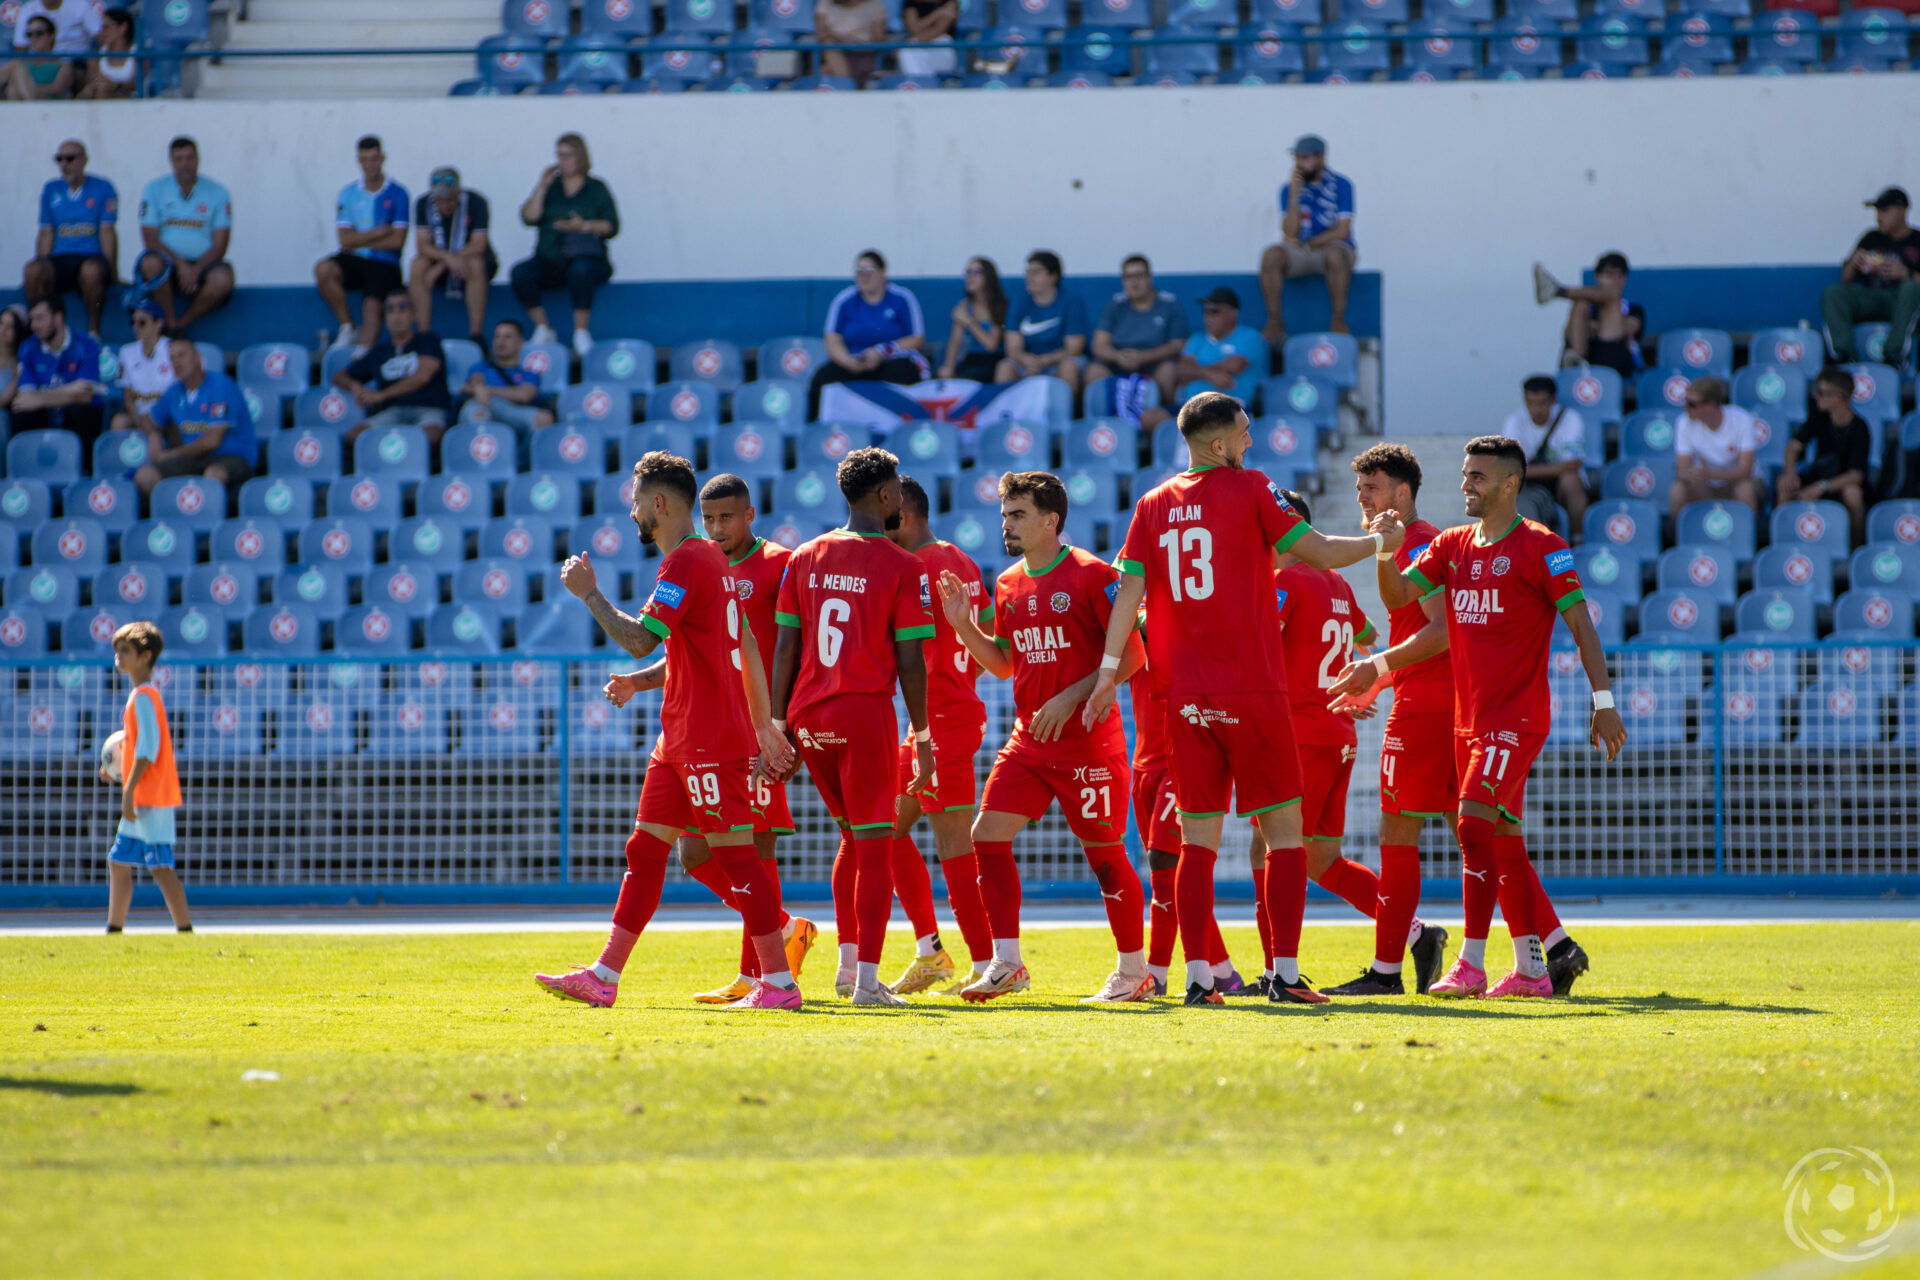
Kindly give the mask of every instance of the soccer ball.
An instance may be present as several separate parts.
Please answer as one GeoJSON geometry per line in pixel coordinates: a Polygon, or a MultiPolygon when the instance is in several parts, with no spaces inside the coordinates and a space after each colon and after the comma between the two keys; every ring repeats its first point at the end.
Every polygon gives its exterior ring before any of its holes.
{"type": "Polygon", "coordinates": [[[124,731],[115,730],[103,743],[101,749],[101,771],[112,783],[117,785],[123,782],[123,756],[125,736],[124,731]]]}

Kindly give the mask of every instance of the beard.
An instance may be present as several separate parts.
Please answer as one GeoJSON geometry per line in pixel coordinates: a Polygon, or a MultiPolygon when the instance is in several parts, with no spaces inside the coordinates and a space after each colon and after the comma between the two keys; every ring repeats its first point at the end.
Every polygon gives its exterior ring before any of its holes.
{"type": "Polygon", "coordinates": [[[650,518],[643,517],[638,523],[638,531],[640,539],[644,544],[651,545],[655,544],[655,532],[658,522],[650,518]]]}
{"type": "Polygon", "coordinates": [[[1003,544],[1006,554],[1013,556],[1024,555],[1023,544],[1014,536],[1010,534],[1003,534],[1003,544]]]}
{"type": "Polygon", "coordinates": [[[893,532],[898,530],[902,521],[902,514],[897,511],[883,519],[883,530],[887,532],[893,532]]]}

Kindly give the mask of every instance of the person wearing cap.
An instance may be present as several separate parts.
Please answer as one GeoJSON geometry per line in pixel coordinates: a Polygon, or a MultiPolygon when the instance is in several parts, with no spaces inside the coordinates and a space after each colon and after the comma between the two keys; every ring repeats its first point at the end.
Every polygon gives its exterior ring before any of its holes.
{"type": "Polygon", "coordinates": [[[138,218],[144,249],[135,266],[135,278],[160,307],[162,322],[169,333],[183,332],[195,322],[228,303],[235,288],[235,274],[226,259],[231,237],[232,211],[230,194],[222,184],[199,173],[198,143],[190,136],[173,137],[168,150],[171,173],[147,183],[142,192],[138,218]]]}
{"type": "Polygon", "coordinates": [[[1269,348],[1259,333],[1240,322],[1240,301],[1234,289],[1221,285],[1199,300],[1203,322],[1202,330],[1188,338],[1178,363],[1177,379],[1180,383],[1179,403],[1203,391],[1221,391],[1232,395],[1250,410],[1254,394],[1268,368],[1269,348]]]}
{"type": "Polygon", "coordinates": [[[1841,281],[1825,289],[1821,301],[1830,352],[1837,363],[1852,363],[1859,358],[1853,328],[1859,322],[1887,321],[1891,325],[1880,363],[1903,369],[1911,356],[1916,319],[1920,319],[1920,235],[1908,222],[1909,198],[1904,189],[1891,185],[1865,204],[1876,211],[1876,227],[1863,235],[1841,268],[1841,281]]]}
{"type": "Polygon", "coordinates": [[[138,296],[127,307],[136,339],[119,347],[117,384],[122,394],[123,408],[114,414],[111,423],[112,430],[136,430],[157,436],[158,430],[151,418],[152,409],[176,378],[164,329],[165,319],[161,304],[152,296],[138,296]]]}
{"type": "Polygon", "coordinates": [[[1279,189],[1282,243],[1267,247],[1260,262],[1260,282],[1268,314],[1263,336],[1271,348],[1278,351],[1288,337],[1281,304],[1286,279],[1318,275],[1325,278],[1331,304],[1330,332],[1347,333],[1346,310],[1357,250],[1353,237],[1354,195],[1351,180],[1327,167],[1325,139],[1309,133],[1298,138],[1293,149],[1295,163],[1287,184],[1279,189]]]}
{"type": "MultiPolygon", "coordinates": [[[[1091,345],[1093,360],[1084,372],[1087,385],[1104,378],[1133,376],[1154,381],[1163,405],[1173,402],[1179,356],[1190,333],[1190,325],[1175,295],[1156,289],[1150,264],[1145,255],[1133,254],[1121,263],[1122,291],[1111,297],[1096,326],[1091,345]]],[[[1166,415],[1163,410],[1149,423],[1150,410],[1140,415],[1140,425],[1149,428],[1166,415]]]]}
{"type": "Polygon", "coordinates": [[[500,265],[489,238],[489,205],[483,194],[463,188],[457,168],[443,165],[432,172],[428,193],[418,199],[414,216],[416,253],[408,273],[408,286],[419,326],[432,330],[434,288],[441,285],[450,300],[465,300],[470,340],[484,346],[485,319],[490,285],[500,265]]]}

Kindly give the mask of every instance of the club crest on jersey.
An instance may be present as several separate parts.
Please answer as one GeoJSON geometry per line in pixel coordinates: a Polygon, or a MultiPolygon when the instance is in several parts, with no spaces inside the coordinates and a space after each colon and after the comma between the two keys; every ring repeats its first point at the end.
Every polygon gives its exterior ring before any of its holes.
{"type": "Polygon", "coordinates": [[[1065,591],[1057,591],[1050,597],[1050,606],[1055,613],[1064,613],[1069,609],[1071,602],[1070,596],[1065,591]]]}
{"type": "Polygon", "coordinates": [[[683,602],[686,588],[661,579],[656,584],[651,598],[665,607],[676,608],[683,602]]]}
{"type": "Polygon", "coordinates": [[[1499,556],[1492,562],[1491,571],[1496,577],[1504,575],[1511,569],[1511,560],[1505,556],[1499,556]]]}
{"type": "Polygon", "coordinates": [[[1573,553],[1565,548],[1548,554],[1545,558],[1545,563],[1550,576],[1556,576],[1572,571],[1575,566],[1573,553]]]}
{"type": "Polygon", "coordinates": [[[744,602],[752,597],[754,590],[754,584],[746,578],[738,578],[736,582],[736,592],[739,599],[744,602]]]}

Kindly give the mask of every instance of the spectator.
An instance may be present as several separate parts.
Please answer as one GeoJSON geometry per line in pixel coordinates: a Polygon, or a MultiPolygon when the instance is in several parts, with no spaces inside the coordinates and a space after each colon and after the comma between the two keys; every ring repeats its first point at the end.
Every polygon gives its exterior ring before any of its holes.
{"type": "Polygon", "coordinates": [[[76,433],[87,449],[102,431],[106,400],[100,365],[101,347],[92,337],[71,331],[62,308],[56,301],[40,298],[29,309],[30,336],[20,349],[20,371],[12,406],[12,430],[18,432],[56,427],[76,433]]]}
{"type": "Polygon", "coordinates": [[[815,36],[821,48],[819,67],[823,74],[844,77],[861,84],[874,73],[878,56],[872,52],[851,52],[832,46],[876,42],[886,39],[887,13],[883,0],[821,0],[814,8],[815,36]]]}
{"type": "Polygon", "coordinates": [[[363,176],[342,189],[337,202],[336,231],[340,252],[316,262],[314,274],[321,297],[340,325],[333,346],[366,350],[379,334],[383,303],[389,295],[403,291],[399,261],[406,242],[409,214],[407,191],[384,175],[384,153],[379,136],[368,134],[357,140],[357,158],[363,176]],[[356,329],[346,299],[349,290],[363,293],[361,319],[356,329]]]}
{"type": "Polygon", "coordinates": [[[1060,258],[1049,250],[1035,250],[1026,260],[1024,296],[1013,306],[1005,329],[1006,357],[997,368],[994,381],[1006,384],[1029,376],[1050,375],[1063,380],[1076,394],[1080,386],[1089,327],[1085,304],[1062,290],[1063,269],[1060,258]]]}
{"type": "Polygon", "coordinates": [[[88,60],[86,78],[76,96],[82,99],[101,100],[131,98],[137,86],[139,64],[134,55],[134,20],[127,8],[115,7],[104,10],[98,44],[99,56],[88,60]]]}
{"type": "Polygon", "coordinates": [[[812,376],[809,395],[809,420],[818,419],[821,391],[827,384],[851,381],[881,381],[906,385],[926,379],[932,370],[922,353],[926,345],[920,307],[912,292],[889,283],[884,259],[877,250],[862,251],[855,263],[855,283],[836,294],[827,313],[824,340],[829,358],[812,376]]]}
{"type": "Polygon", "coordinates": [[[20,352],[30,333],[26,309],[16,304],[0,310],[0,433],[8,432],[9,416],[21,373],[20,352]]]}
{"type": "Polygon", "coordinates": [[[1852,411],[1853,377],[1843,369],[1828,367],[1817,376],[1814,389],[1814,410],[1786,445],[1783,471],[1776,486],[1779,503],[1837,498],[1848,510],[1853,542],[1863,542],[1871,439],[1866,423],[1852,411]]]}
{"type": "Polygon", "coordinates": [[[1254,395],[1269,366],[1269,349],[1261,335],[1240,323],[1240,305],[1236,291],[1221,285],[1199,301],[1203,318],[1203,329],[1188,338],[1178,363],[1177,380],[1183,384],[1178,394],[1181,402],[1202,391],[1225,391],[1250,410],[1254,395]]]}
{"type": "Polygon", "coordinates": [[[965,270],[965,295],[952,311],[953,324],[939,373],[940,378],[960,377],[980,382],[991,382],[1004,353],[1008,302],[995,264],[984,256],[970,259],[965,270]]]}
{"type": "MultiPolygon", "coordinates": [[[[1155,382],[1162,404],[1173,403],[1180,356],[1190,332],[1188,321],[1173,294],[1155,289],[1150,263],[1144,255],[1134,254],[1121,263],[1122,290],[1106,305],[1092,338],[1093,361],[1086,369],[1086,382],[1117,375],[1137,376],[1155,382]]],[[[1162,410],[1153,423],[1142,414],[1141,425],[1150,427],[1166,414],[1162,410]]]]}
{"type": "Polygon", "coordinates": [[[1842,281],[1825,289],[1821,300],[1830,351],[1837,363],[1850,363],[1858,359],[1853,327],[1859,321],[1889,321],[1890,327],[1881,363],[1904,369],[1916,323],[1920,316],[1920,235],[1908,222],[1909,197],[1902,187],[1888,187],[1866,204],[1876,210],[1876,227],[1863,235],[1842,267],[1842,281]]]}
{"type": "MultiPolygon", "coordinates": [[[[917,44],[950,46],[960,13],[959,0],[903,0],[902,18],[907,38],[917,44]]],[[[950,47],[942,49],[900,49],[896,55],[901,74],[917,77],[938,77],[954,75],[958,70],[958,60],[950,47]]]]}
{"type": "Polygon", "coordinates": [[[432,332],[417,329],[411,300],[405,292],[395,291],[383,303],[388,335],[333,376],[334,385],[348,392],[369,416],[344,434],[348,443],[369,426],[420,426],[431,443],[437,444],[451,416],[451,399],[447,385],[444,352],[440,338],[432,332]]]}
{"type": "Polygon", "coordinates": [[[92,0],[26,0],[18,8],[13,43],[16,51],[30,48],[31,24],[37,19],[45,20],[54,30],[53,51],[76,58],[89,52],[92,40],[101,33],[103,12],[92,0]]]}
{"type": "Polygon", "coordinates": [[[77,290],[85,304],[89,332],[97,340],[108,289],[116,280],[118,253],[117,228],[117,193],[111,181],[86,173],[87,150],[79,141],[70,139],[59,144],[54,158],[63,175],[46,183],[41,192],[36,255],[23,271],[23,289],[28,300],[55,299],[77,290]]]}
{"type": "Polygon", "coordinates": [[[72,98],[78,77],[75,62],[54,53],[55,31],[50,19],[38,15],[26,24],[28,42],[21,54],[0,68],[0,98],[17,101],[72,98]]]}
{"type": "Polygon", "coordinates": [[[1282,242],[1269,247],[1262,256],[1259,275],[1269,318],[1262,334],[1272,350],[1279,351],[1288,337],[1281,303],[1286,279],[1317,275],[1326,279],[1331,306],[1329,330],[1347,334],[1346,311],[1358,249],[1353,239],[1354,193],[1350,179],[1326,167],[1326,142],[1311,133],[1298,138],[1293,149],[1295,163],[1287,184],[1279,190],[1282,242]]]}
{"type": "Polygon", "coordinates": [[[1677,477],[1670,492],[1670,514],[1676,515],[1688,502],[1732,498],[1758,511],[1758,494],[1753,480],[1759,439],[1753,416],[1746,410],[1729,405],[1727,382],[1715,377],[1694,378],[1685,396],[1686,414],[1676,426],[1675,443],[1677,477]]]}
{"type": "Polygon", "coordinates": [[[258,442],[245,394],[233,378],[223,372],[206,370],[194,341],[181,335],[169,340],[169,355],[177,378],[153,406],[148,462],[137,470],[133,480],[143,494],[149,494],[162,479],[186,475],[203,475],[235,492],[253,475],[258,458],[258,442]]]}
{"type": "Polygon", "coordinates": [[[1537,303],[1543,306],[1557,298],[1569,299],[1572,304],[1564,333],[1561,368],[1589,364],[1613,369],[1624,379],[1632,379],[1645,363],[1639,344],[1646,322],[1644,308],[1623,296],[1630,267],[1625,256],[1615,250],[1600,255],[1594,269],[1595,285],[1563,286],[1537,261],[1533,267],[1537,303]]]}
{"type": "Polygon", "coordinates": [[[1516,441],[1527,456],[1526,474],[1518,500],[1518,513],[1550,528],[1559,528],[1558,510],[1565,510],[1569,541],[1579,541],[1591,495],[1586,483],[1585,424],[1576,410],[1558,405],[1556,379],[1543,373],[1528,377],[1522,384],[1524,408],[1509,414],[1498,433],[1516,441]]]}
{"type": "Polygon", "coordinates": [[[418,199],[415,212],[415,254],[408,276],[409,292],[422,327],[432,329],[434,286],[442,285],[449,300],[464,301],[468,316],[469,338],[477,344],[484,343],[484,324],[490,285],[500,266],[489,236],[490,208],[484,195],[462,187],[458,170],[444,165],[432,171],[429,192],[418,199]]]}
{"type": "Polygon", "coordinates": [[[169,142],[170,175],[154,179],[143,190],[139,213],[144,250],[134,270],[143,287],[159,303],[168,332],[178,333],[230,301],[235,285],[234,271],[226,259],[231,237],[231,198],[223,185],[200,174],[197,142],[184,134],[169,142]],[[184,301],[184,314],[174,310],[184,301]]]}
{"type": "Polygon", "coordinates": [[[591,161],[586,142],[578,133],[566,133],[556,141],[557,164],[547,166],[520,212],[523,224],[539,228],[534,256],[515,265],[509,273],[513,292],[536,326],[531,340],[541,344],[557,341],[540,299],[543,290],[563,287],[569,292],[573,313],[572,347],[583,360],[591,348],[590,320],[594,293],[613,276],[605,242],[619,235],[620,225],[616,203],[605,183],[590,173],[591,161]]]}
{"type": "Polygon", "coordinates": [[[556,420],[555,414],[540,404],[539,377],[520,366],[525,333],[518,321],[507,317],[494,326],[489,358],[473,369],[463,389],[468,398],[459,415],[460,423],[497,422],[523,431],[551,426],[556,420]]]}
{"type": "Polygon", "coordinates": [[[139,430],[153,435],[157,430],[151,416],[153,408],[176,379],[170,353],[170,345],[163,330],[163,314],[158,302],[149,296],[134,300],[129,309],[135,340],[123,345],[118,352],[118,384],[122,390],[123,410],[114,415],[110,426],[115,430],[139,430]]]}

